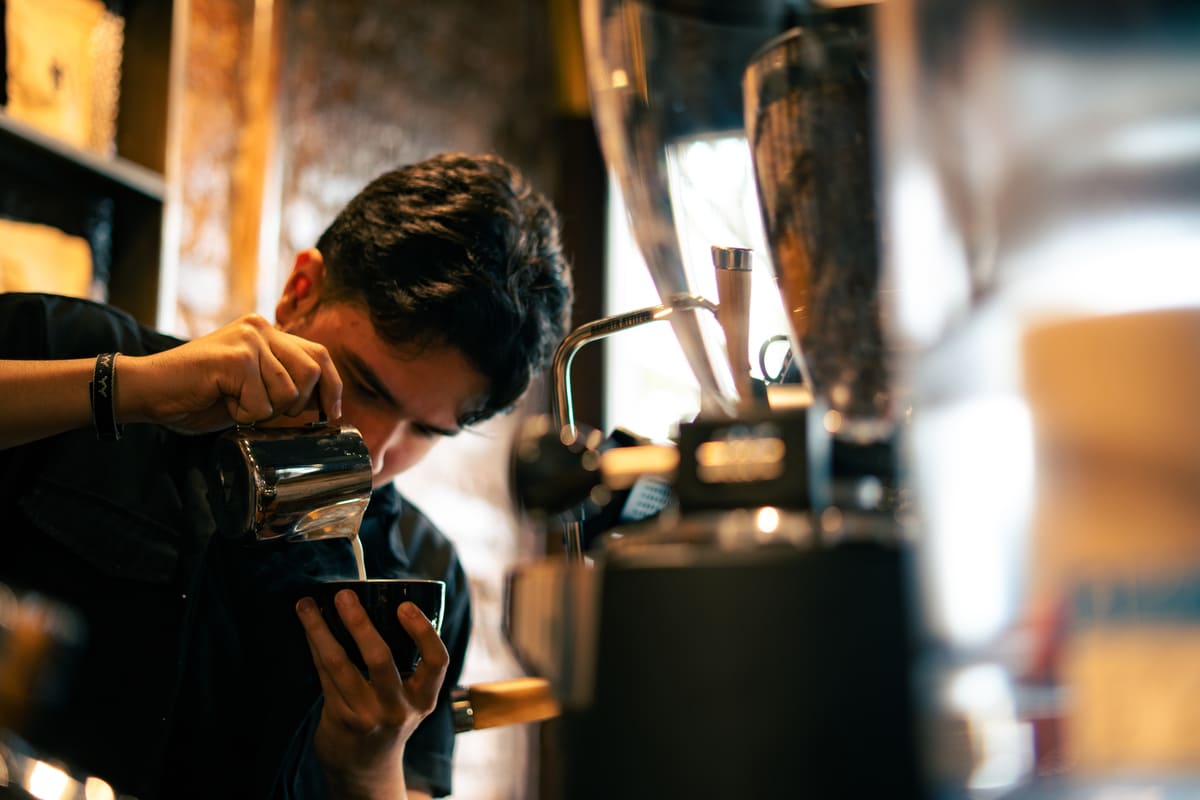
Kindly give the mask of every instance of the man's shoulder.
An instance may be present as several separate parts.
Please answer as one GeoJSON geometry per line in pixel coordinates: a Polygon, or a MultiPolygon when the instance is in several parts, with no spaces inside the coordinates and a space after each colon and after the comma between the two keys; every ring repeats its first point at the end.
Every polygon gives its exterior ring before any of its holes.
{"type": "Polygon", "coordinates": [[[434,562],[458,565],[457,549],[452,541],[433,520],[417,504],[397,491],[397,517],[398,527],[407,554],[414,567],[420,562],[434,562]]]}
{"type": "Polygon", "coordinates": [[[374,491],[361,530],[365,543],[376,542],[385,545],[378,550],[381,560],[376,566],[384,574],[399,576],[408,575],[447,581],[448,592],[466,584],[466,580],[456,547],[452,541],[420,507],[402,494],[393,484],[374,491]]]}
{"type": "Polygon", "coordinates": [[[134,355],[142,355],[165,350],[180,344],[182,340],[158,331],[140,323],[126,311],[107,304],[84,298],[40,293],[0,292],[0,329],[5,331],[5,348],[13,351],[11,356],[62,358],[84,357],[111,350],[118,350],[134,355]]]}
{"type": "Polygon", "coordinates": [[[105,320],[112,324],[128,327],[137,327],[138,323],[129,313],[119,308],[94,300],[80,297],[33,292],[2,292],[0,296],[0,315],[19,315],[29,318],[39,318],[51,324],[61,319],[84,319],[105,320]]]}

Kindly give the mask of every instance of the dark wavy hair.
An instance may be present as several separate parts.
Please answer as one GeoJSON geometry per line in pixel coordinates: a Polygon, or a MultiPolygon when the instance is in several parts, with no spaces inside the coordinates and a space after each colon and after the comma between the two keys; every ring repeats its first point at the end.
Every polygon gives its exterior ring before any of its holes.
{"type": "Polygon", "coordinates": [[[322,299],[364,302],[376,331],[384,340],[400,347],[452,346],[488,380],[490,390],[485,405],[463,423],[477,422],[512,408],[537,372],[548,366],[569,322],[573,283],[560,244],[558,217],[549,202],[513,167],[498,157],[444,154],[381,174],[352,199],[320,237],[316,245],[323,257],[327,273],[322,299]]]}

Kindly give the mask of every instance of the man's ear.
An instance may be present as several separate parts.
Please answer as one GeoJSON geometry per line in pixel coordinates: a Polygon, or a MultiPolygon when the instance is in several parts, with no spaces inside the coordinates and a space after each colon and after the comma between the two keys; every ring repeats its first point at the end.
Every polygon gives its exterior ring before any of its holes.
{"type": "Polygon", "coordinates": [[[276,321],[281,325],[287,325],[290,321],[308,314],[319,302],[325,275],[325,267],[322,254],[316,248],[310,248],[299,253],[286,282],[276,309],[276,321]]]}

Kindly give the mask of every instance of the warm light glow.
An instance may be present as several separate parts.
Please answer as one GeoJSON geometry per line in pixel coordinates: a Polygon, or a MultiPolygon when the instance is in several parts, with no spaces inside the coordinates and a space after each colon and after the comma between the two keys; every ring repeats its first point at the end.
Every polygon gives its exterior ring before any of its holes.
{"type": "Polygon", "coordinates": [[[623,69],[614,69],[611,75],[612,84],[612,88],[618,89],[625,88],[629,85],[628,77],[626,73],[623,69]]]}
{"type": "Polygon", "coordinates": [[[834,506],[830,506],[822,511],[819,520],[820,527],[823,533],[830,535],[840,532],[843,525],[843,515],[840,509],[834,506]]]}
{"type": "Polygon", "coordinates": [[[703,482],[716,483],[774,480],[782,474],[786,449],[784,442],[776,437],[763,436],[759,437],[733,437],[723,440],[714,440],[701,443],[695,451],[697,477],[703,482]]]}
{"type": "Polygon", "coordinates": [[[845,406],[849,404],[851,399],[851,391],[849,386],[842,382],[838,382],[831,387],[829,392],[830,402],[835,406],[845,406]]]}
{"type": "Polygon", "coordinates": [[[768,405],[772,410],[779,411],[806,408],[812,405],[813,400],[811,392],[806,384],[769,384],[766,388],[768,405]]]}
{"type": "Polygon", "coordinates": [[[756,517],[756,525],[759,531],[769,534],[774,532],[778,529],[780,522],[780,516],[778,510],[773,507],[764,507],[758,510],[756,517]]]}
{"type": "Polygon", "coordinates": [[[64,771],[43,761],[35,761],[26,779],[26,789],[31,795],[39,800],[66,800],[71,783],[71,779],[64,771]]]}
{"type": "Polygon", "coordinates": [[[600,485],[596,485],[589,493],[589,499],[598,506],[602,507],[608,504],[612,498],[612,492],[606,486],[600,485]]]}
{"type": "Polygon", "coordinates": [[[112,788],[104,781],[95,777],[90,777],[86,780],[84,788],[85,800],[114,800],[115,794],[112,788]]]}
{"type": "Polygon", "coordinates": [[[830,433],[836,433],[840,431],[843,423],[843,416],[840,412],[831,409],[824,414],[823,419],[823,424],[826,431],[830,433]]]}

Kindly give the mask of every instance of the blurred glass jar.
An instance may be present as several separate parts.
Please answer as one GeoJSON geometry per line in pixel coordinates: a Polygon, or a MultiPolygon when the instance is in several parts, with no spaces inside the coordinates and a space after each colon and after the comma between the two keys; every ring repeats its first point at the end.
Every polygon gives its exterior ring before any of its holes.
{"type": "Polygon", "coordinates": [[[1099,786],[1151,797],[1200,796],[1200,626],[1200,501],[1200,423],[1193,412],[1200,400],[1200,9],[1195,4],[1012,0],[888,0],[881,5],[878,28],[886,321],[898,393],[908,410],[906,464],[917,507],[924,634],[922,685],[931,713],[927,751],[935,787],[948,795],[1090,797],[1099,786]]]}
{"type": "Polygon", "coordinates": [[[731,160],[714,174],[712,152],[719,148],[740,150],[747,162],[740,81],[747,62],[759,47],[782,29],[788,0],[744,0],[736,4],[720,0],[581,0],[580,15],[592,111],[604,159],[618,185],[632,233],[663,305],[676,308],[669,320],[703,396],[701,412],[733,413],[738,397],[722,333],[714,314],[689,300],[713,292],[716,283],[710,246],[752,247],[759,222],[727,199],[744,189],[745,171],[731,160]],[[734,236],[734,240],[706,240],[715,235],[734,236]],[[683,242],[702,241],[701,248],[686,246],[683,242]]]}

